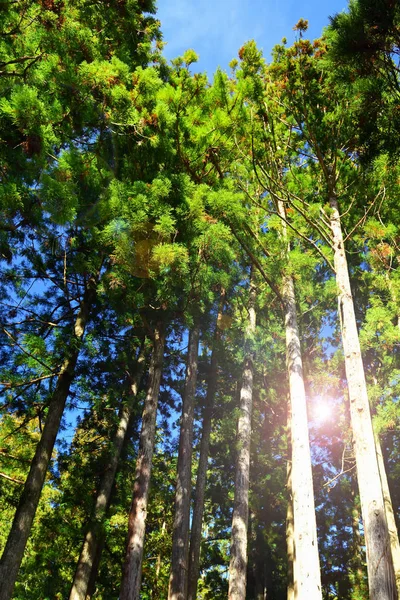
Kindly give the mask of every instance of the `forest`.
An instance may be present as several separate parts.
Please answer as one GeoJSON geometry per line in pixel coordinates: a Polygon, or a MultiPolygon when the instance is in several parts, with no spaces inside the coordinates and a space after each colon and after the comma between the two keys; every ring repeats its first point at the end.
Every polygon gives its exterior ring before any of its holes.
{"type": "Polygon", "coordinates": [[[400,499],[400,9],[399,0],[350,0],[347,10],[329,17],[319,39],[308,40],[306,19],[294,23],[295,42],[284,40],[266,57],[254,41],[246,41],[230,64],[212,74],[197,72],[195,48],[168,62],[155,0],[1,0],[0,5],[0,573],[0,600],[395,600],[400,597],[400,550],[398,534],[400,499]]]}

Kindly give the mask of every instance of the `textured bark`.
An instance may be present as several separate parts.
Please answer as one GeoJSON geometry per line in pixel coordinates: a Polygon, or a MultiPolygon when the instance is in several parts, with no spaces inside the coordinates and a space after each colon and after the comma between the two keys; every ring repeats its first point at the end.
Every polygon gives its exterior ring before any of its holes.
{"type": "Polygon", "coordinates": [[[332,190],[329,201],[331,212],[330,223],[332,234],[340,320],[345,361],[346,376],[349,390],[351,422],[354,442],[361,507],[366,543],[369,590],[370,600],[392,600],[397,598],[397,594],[390,548],[390,539],[386,520],[383,496],[376,454],[373,430],[357,327],[340,219],[337,198],[332,190]]]}
{"type": "MultiPolygon", "coordinates": [[[[295,291],[292,275],[284,274],[282,288],[282,297],[285,315],[286,345],[286,351],[290,396],[291,432],[292,463],[291,468],[294,533],[294,559],[293,564],[294,598],[301,600],[321,600],[322,596],[314,497],[310,449],[309,442],[307,408],[302,362],[300,341],[297,321],[295,291]]],[[[286,219],[284,204],[280,202],[278,208],[282,217],[286,219]]]]}
{"type": "Polygon", "coordinates": [[[212,414],[217,384],[218,358],[218,344],[220,336],[220,332],[218,325],[221,320],[224,300],[224,292],[222,292],[220,306],[214,338],[214,342],[211,359],[205,408],[203,416],[202,429],[202,435],[200,447],[200,453],[197,476],[190,541],[189,560],[188,587],[188,600],[196,600],[200,563],[200,550],[204,505],[205,489],[207,473],[209,449],[212,420],[212,414]]]}
{"type": "MultiPolygon", "coordinates": [[[[249,476],[250,464],[251,424],[253,387],[254,355],[253,351],[248,351],[245,358],[240,396],[240,411],[238,423],[237,444],[237,457],[235,481],[235,494],[232,524],[231,554],[230,558],[228,600],[245,600],[246,594],[246,582],[248,557],[247,553],[249,476]]],[[[255,302],[256,290],[254,282],[250,277],[249,314],[249,323],[247,329],[247,335],[251,337],[255,334],[256,322],[255,302]]]]}
{"type": "Polygon", "coordinates": [[[82,338],[84,333],[91,306],[95,297],[96,280],[91,278],[87,286],[74,327],[73,337],[69,349],[67,357],[62,365],[55,389],[50,402],[42,434],[34,455],[29,472],[0,563],[0,579],[1,583],[0,600],[11,600],[15,584],[32,524],[37,508],[59,428],[66,401],[74,375],[82,338]]]}
{"type": "Polygon", "coordinates": [[[138,456],[136,466],[136,476],[133,491],[133,495],[128,524],[128,533],[120,596],[120,600],[139,600],[140,593],[144,538],[151,471],[155,440],[156,422],[158,399],[161,381],[165,336],[163,324],[159,323],[154,332],[154,347],[149,370],[149,384],[144,406],[138,456]]]}
{"type": "Polygon", "coordinates": [[[109,459],[106,469],[100,482],[92,518],[86,533],[70,593],[69,600],[85,600],[90,597],[88,590],[96,557],[102,544],[104,518],[110,502],[111,494],[120,456],[123,448],[136,398],[141,377],[143,373],[145,360],[144,345],[142,345],[138,357],[135,375],[131,384],[131,392],[128,400],[121,409],[118,427],[113,440],[113,452],[109,459]]]}
{"type": "Polygon", "coordinates": [[[197,376],[199,337],[199,326],[196,322],[189,335],[185,388],[183,397],[177,470],[177,479],[175,499],[175,513],[173,526],[171,571],[168,596],[169,600],[186,600],[187,592],[189,549],[190,509],[191,491],[192,455],[194,412],[194,406],[197,376]]]}
{"type": "Polygon", "coordinates": [[[398,597],[400,597],[400,549],[398,533],[394,514],[386,471],[380,442],[378,434],[375,433],[376,452],[380,477],[382,486],[386,519],[390,538],[390,544],[396,583],[398,597]]]}

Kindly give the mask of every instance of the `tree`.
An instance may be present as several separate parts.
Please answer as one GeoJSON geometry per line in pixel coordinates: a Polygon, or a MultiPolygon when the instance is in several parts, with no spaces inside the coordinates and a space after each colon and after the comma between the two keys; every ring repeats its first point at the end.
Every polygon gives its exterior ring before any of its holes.
{"type": "MultiPolygon", "coordinates": [[[[238,421],[237,445],[238,449],[235,480],[235,498],[232,522],[232,530],[231,553],[229,573],[229,583],[228,598],[244,600],[246,595],[247,557],[248,503],[250,460],[251,423],[252,415],[253,373],[254,352],[249,348],[246,353],[243,370],[242,384],[240,394],[240,415],[238,421]]],[[[251,346],[256,327],[256,314],[255,305],[256,293],[255,276],[250,274],[250,286],[248,307],[249,321],[246,333],[247,339],[244,344],[251,346]]]]}

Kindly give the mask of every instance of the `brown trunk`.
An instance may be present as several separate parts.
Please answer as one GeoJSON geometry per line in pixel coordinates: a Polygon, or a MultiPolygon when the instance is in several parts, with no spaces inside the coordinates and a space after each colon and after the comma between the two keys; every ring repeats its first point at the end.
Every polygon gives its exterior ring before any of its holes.
{"type": "Polygon", "coordinates": [[[90,309],[96,294],[96,278],[91,278],[88,283],[74,327],[73,337],[68,354],[62,366],[55,389],[50,402],[42,434],[36,450],[24,488],[7,541],[0,564],[0,579],[1,583],[0,600],[10,600],[12,596],[19,569],[35,515],[59,428],[70,386],[74,377],[75,369],[79,354],[81,342],[85,329],[90,309]]]}
{"type": "MultiPolygon", "coordinates": [[[[292,276],[284,273],[282,288],[282,297],[284,306],[286,337],[286,351],[290,396],[291,432],[292,461],[291,470],[294,531],[294,557],[293,566],[294,588],[294,598],[310,600],[321,600],[322,596],[314,498],[311,459],[308,428],[307,406],[304,382],[300,340],[297,319],[297,314],[294,284],[292,276]]],[[[278,208],[282,218],[286,219],[284,204],[280,202],[278,208]]]]}
{"type": "Polygon", "coordinates": [[[369,591],[371,600],[391,600],[398,598],[390,549],[390,539],[386,520],[384,502],[377,459],[369,404],[352,295],[336,194],[331,190],[329,202],[331,212],[330,223],[332,234],[340,319],[347,382],[349,391],[351,422],[353,434],[362,515],[366,542],[369,591]]]}
{"type": "Polygon", "coordinates": [[[164,326],[160,322],[154,332],[154,347],[149,372],[149,385],[144,406],[138,456],[136,466],[136,476],[133,491],[132,503],[129,516],[125,563],[124,564],[120,596],[120,600],[139,600],[140,596],[143,550],[151,470],[155,441],[156,422],[158,399],[161,380],[165,339],[164,326]]]}
{"type": "Polygon", "coordinates": [[[171,571],[168,596],[169,600],[186,600],[187,594],[190,512],[193,432],[194,416],[194,405],[197,377],[198,352],[199,340],[199,326],[196,322],[189,335],[186,378],[185,387],[183,398],[177,470],[177,479],[175,499],[175,514],[173,527],[171,571]]]}
{"type": "Polygon", "coordinates": [[[220,306],[214,338],[214,342],[211,359],[205,408],[203,418],[199,460],[191,531],[189,557],[188,588],[188,600],[196,600],[198,579],[200,566],[200,551],[206,479],[207,475],[208,459],[214,401],[217,384],[218,361],[217,357],[218,353],[218,344],[220,336],[219,323],[221,321],[224,298],[224,292],[222,292],[220,306]]]}
{"type": "MultiPolygon", "coordinates": [[[[237,457],[235,483],[235,494],[232,527],[231,554],[229,572],[229,585],[228,596],[229,600],[245,600],[246,592],[247,561],[248,505],[250,458],[251,428],[254,360],[254,352],[250,350],[245,358],[240,396],[240,413],[238,423],[237,446],[237,457]]],[[[250,277],[249,314],[249,323],[247,329],[247,335],[250,339],[250,345],[252,344],[256,326],[255,300],[256,290],[252,277],[250,277]]]]}
{"type": "Polygon", "coordinates": [[[125,440],[141,377],[143,372],[145,360],[144,345],[142,345],[138,356],[136,372],[131,387],[131,391],[129,399],[121,409],[118,427],[113,440],[113,453],[109,459],[107,467],[100,482],[95,504],[94,513],[86,533],[70,593],[69,600],[84,600],[89,597],[88,588],[91,577],[95,559],[102,542],[104,518],[110,501],[112,489],[119,460],[125,440]]]}

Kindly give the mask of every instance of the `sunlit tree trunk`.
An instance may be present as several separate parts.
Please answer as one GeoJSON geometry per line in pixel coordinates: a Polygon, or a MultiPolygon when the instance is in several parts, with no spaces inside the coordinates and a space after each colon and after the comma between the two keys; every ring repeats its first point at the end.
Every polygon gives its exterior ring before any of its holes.
{"type": "Polygon", "coordinates": [[[293,508],[292,485],[292,474],[291,445],[290,441],[291,421],[290,406],[288,406],[288,435],[289,439],[288,446],[287,481],[287,502],[286,525],[286,544],[287,550],[288,572],[287,600],[294,600],[294,563],[295,559],[294,544],[294,525],[293,508]]]}
{"type": "Polygon", "coordinates": [[[357,327],[340,219],[337,199],[332,185],[329,198],[330,210],[330,225],[332,233],[340,320],[345,361],[346,376],[349,390],[351,422],[353,434],[361,507],[366,543],[369,590],[371,600],[391,600],[397,598],[397,593],[390,549],[390,539],[386,520],[384,502],[375,446],[371,417],[357,327]]]}
{"type": "Polygon", "coordinates": [[[186,600],[188,576],[189,542],[190,510],[191,491],[192,455],[195,392],[196,388],[199,339],[199,326],[196,322],[189,335],[186,377],[183,397],[177,471],[177,481],[175,499],[175,511],[172,542],[172,562],[168,596],[169,600],[186,600]]]}
{"type": "Polygon", "coordinates": [[[101,479],[95,503],[94,513],[86,533],[70,593],[69,600],[84,600],[89,597],[88,588],[91,577],[95,559],[102,541],[103,531],[103,521],[110,502],[111,494],[120,456],[123,448],[136,398],[141,377],[143,373],[145,359],[144,344],[142,344],[137,360],[136,371],[132,381],[129,399],[123,406],[120,412],[119,424],[113,442],[113,452],[108,461],[106,469],[101,479]]]}
{"type": "Polygon", "coordinates": [[[66,402],[74,375],[82,341],[90,310],[96,295],[96,281],[94,277],[89,280],[74,327],[72,341],[60,371],[55,390],[50,401],[42,434],[34,455],[29,472],[0,563],[0,600],[11,600],[26,545],[37,508],[59,428],[66,402]]]}
{"type": "MultiPolygon", "coordinates": [[[[249,474],[250,468],[251,423],[252,409],[254,358],[254,351],[248,347],[244,363],[240,396],[240,411],[238,423],[237,444],[237,457],[235,483],[235,494],[232,524],[231,554],[229,572],[229,585],[228,596],[229,600],[245,600],[246,590],[247,564],[248,560],[247,551],[249,474]]],[[[249,307],[248,305],[249,321],[247,328],[247,336],[250,340],[251,347],[256,327],[256,317],[255,304],[256,288],[254,282],[254,278],[250,277],[249,307]]],[[[244,343],[249,347],[249,339],[244,343]]]]}
{"type": "Polygon", "coordinates": [[[207,473],[210,438],[212,422],[212,415],[217,384],[218,366],[218,344],[220,336],[219,322],[222,316],[222,311],[224,300],[224,292],[222,292],[214,339],[210,368],[208,378],[208,383],[205,407],[203,415],[202,430],[202,434],[200,446],[200,454],[197,475],[190,540],[189,559],[188,586],[188,600],[196,600],[197,594],[197,589],[200,566],[200,550],[204,507],[205,489],[207,473]]]}
{"type": "Polygon", "coordinates": [[[128,524],[128,533],[120,596],[120,600],[139,600],[140,594],[144,539],[152,461],[154,451],[157,409],[161,380],[165,338],[164,325],[160,322],[154,329],[154,346],[150,364],[148,389],[144,406],[138,456],[136,466],[136,476],[133,491],[133,495],[128,524]]]}
{"type": "Polygon", "coordinates": [[[396,525],[392,502],[389,487],[383,456],[382,449],[378,434],[374,433],[375,437],[376,451],[379,471],[382,487],[386,517],[390,539],[390,544],[396,583],[398,597],[400,597],[400,549],[398,533],[396,525]]]}
{"type": "MultiPolygon", "coordinates": [[[[304,382],[300,340],[297,319],[297,312],[293,277],[285,272],[283,276],[282,291],[282,297],[285,316],[286,352],[290,398],[292,463],[291,469],[294,533],[293,566],[294,598],[301,600],[321,600],[322,596],[314,497],[311,460],[308,429],[307,405],[304,382]]],[[[283,203],[279,201],[278,210],[282,217],[286,220],[285,209],[283,203]]],[[[285,238],[287,232],[283,229],[285,238]]]]}

